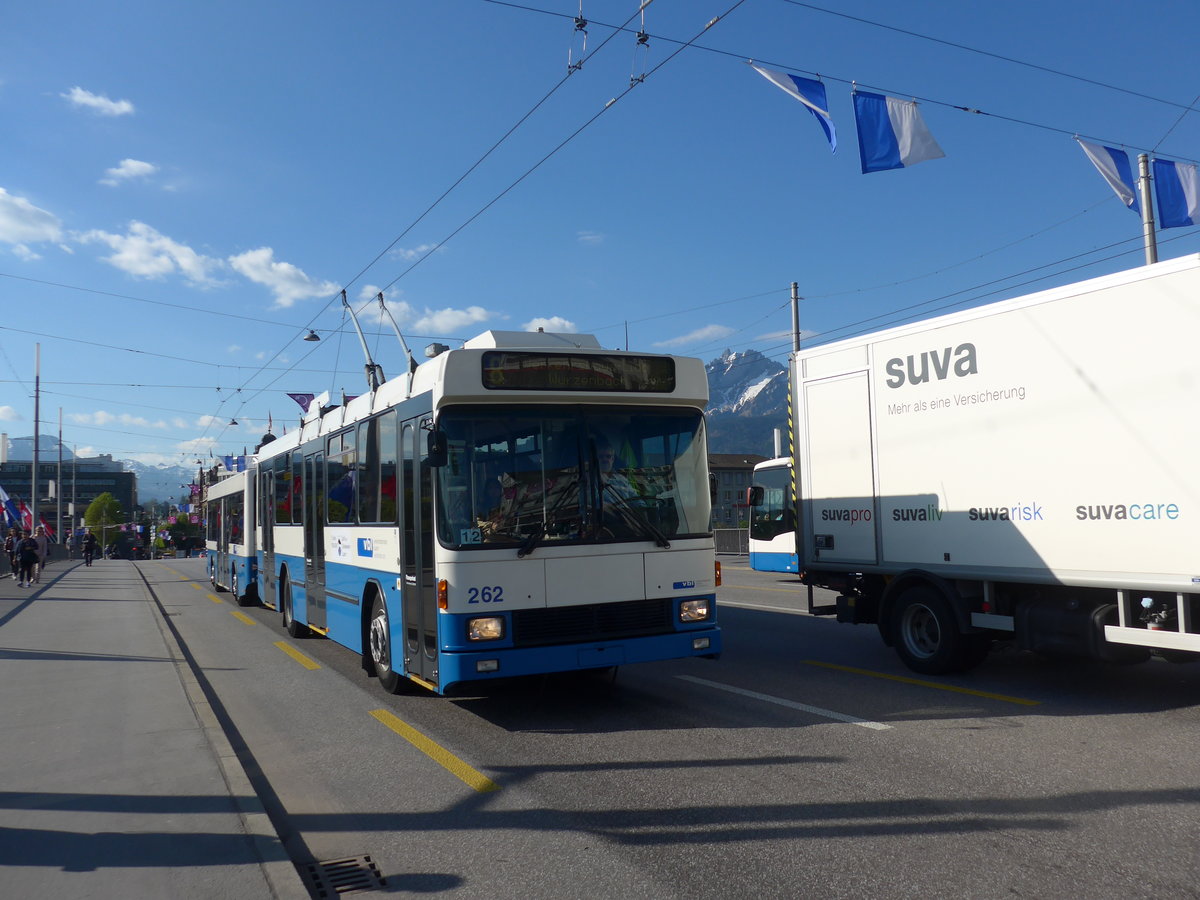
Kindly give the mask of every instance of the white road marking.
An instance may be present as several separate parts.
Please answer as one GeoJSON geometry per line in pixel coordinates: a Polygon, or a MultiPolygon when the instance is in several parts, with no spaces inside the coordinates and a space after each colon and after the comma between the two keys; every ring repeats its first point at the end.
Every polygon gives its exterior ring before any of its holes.
{"type": "Polygon", "coordinates": [[[679,679],[693,683],[808,713],[820,717],[875,730],[890,730],[892,726],[867,720],[825,709],[757,692],[687,675],[678,675],[679,679]]]}

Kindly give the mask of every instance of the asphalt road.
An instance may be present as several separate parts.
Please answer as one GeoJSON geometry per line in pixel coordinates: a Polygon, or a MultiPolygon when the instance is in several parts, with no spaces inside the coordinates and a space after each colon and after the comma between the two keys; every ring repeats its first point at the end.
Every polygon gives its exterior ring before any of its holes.
{"type": "Polygon", "coordinates": [[[795,580],[750,571],[743,560],[726,558],[720,600],[726,652],[719,661],[693,660],[622,668],[613,679],[585,674],[501,682],[472,695],[444,699],[421,691],[389,696],[360,671],[357,656],[322,639],[289,639],[272,610],[235,608],[228,594],[212,594],[197,559],[139,563],[191,659],[294,859],[303,863],[369,855],[393,892],[505,897],[1113,897],[1200,897],[1200,771],[1194,747],[1200,724],[1200,667],[1153,661],[1138,667],[1109,668],[1000,650],[967,676],[934,679],[913,676],[870,628],[804,615],[805,596],[795,580]]]}

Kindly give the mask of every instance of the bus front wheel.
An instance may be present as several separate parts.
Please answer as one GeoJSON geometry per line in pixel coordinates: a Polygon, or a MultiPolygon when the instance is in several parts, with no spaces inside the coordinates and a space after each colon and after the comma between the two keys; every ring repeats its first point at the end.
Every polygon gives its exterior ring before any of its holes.
{"type": "Polygon", "coordinates": [[[382,687],[390,693],[399,693],[403,679],[393,668],[392,657],[390,627],[386,605],[382,597],[376,593],[372,603],[369,626],[369,645],[371,661],[376,675],[382,687]]]}

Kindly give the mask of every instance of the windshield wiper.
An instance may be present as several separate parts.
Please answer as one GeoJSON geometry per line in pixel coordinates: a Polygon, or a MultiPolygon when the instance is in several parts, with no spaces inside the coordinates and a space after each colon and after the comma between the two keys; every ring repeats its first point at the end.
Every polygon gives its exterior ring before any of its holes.
{"type": "Polygon", "coordinates": [[[544,520],[526,537],[518,551],[518,558],[523,558],[531,553],[540,542],[546,532],[546,521],[544,520]]]}
{"type": "Polygon", "coordinates": [[[615,491],[610,483],[604,483],[602,494],[605,490],[610,493],[613,499],[613,506],[621,516],[624,521],[646,536],[652,537],[658,547],[670,548],[670,542],[667,537],[636,508],[631,505],[615,491]]]}
{"type": "Polygon", "coordinates": [[[540,543],[547,533],[549,524],[555,513],[561,509],[573,497],[578,500],[579,477],[575,475],[561,490],[561,494],[553,505],[547,510],[541,522],[523,541],[518,551],[518,558],[523,558],[531,553],[540,543]]]}

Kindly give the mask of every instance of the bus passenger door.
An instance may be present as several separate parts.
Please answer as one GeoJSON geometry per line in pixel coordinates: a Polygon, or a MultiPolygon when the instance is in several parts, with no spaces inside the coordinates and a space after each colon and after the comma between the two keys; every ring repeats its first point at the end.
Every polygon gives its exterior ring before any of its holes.
{"type": "Polygon", "coordinates": [[[257,501],[259,509],[257,519],[261,530],[259,545],[262,551],[262,560],[258,573],[262,588],[261,602],[273,607],[277,607],[275,588],[274,539],[274,529],[276,516],[275,499],[276,490],[274,469],[268,467],[260,470],[260,484],[257,501]]]}
{"type": "Polygon", "coordinates": [[[306,457],[304,485],[305,493],[305,581],[307,625],[323,630],[326,626],[324,522],[325,516],[325,477],[324,454],[319,452],[306,457]]]}
{"type": "Polygon", "coordinates": [[[428,464],[427,453],[419,418],[403,423],[401,434],[402,499],[401,508],[404,646],[405,667],[407,671],[431,683],[438,683],[438,653],[436,595],[433,568],[432,471],[428,464]]]}

